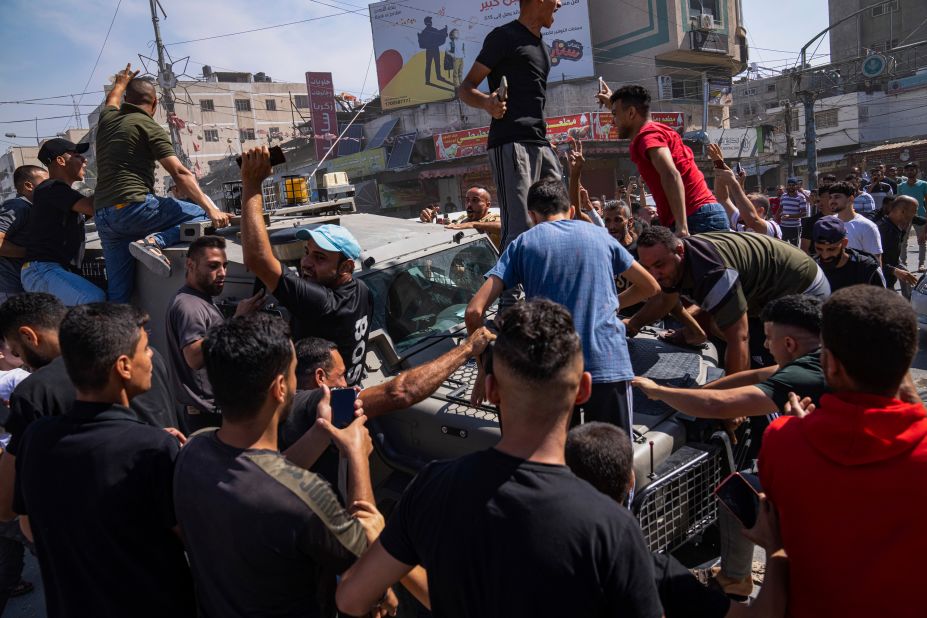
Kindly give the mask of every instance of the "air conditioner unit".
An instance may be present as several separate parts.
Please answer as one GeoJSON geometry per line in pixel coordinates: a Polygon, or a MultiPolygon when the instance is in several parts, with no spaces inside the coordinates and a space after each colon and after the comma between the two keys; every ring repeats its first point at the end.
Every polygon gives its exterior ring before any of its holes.
{"type": "Polygon", "coordinates": [[[700,27],[705,30],[709,30],[714,28],[714,19],[712,15],[708,14],[702,14],[700,17],[700,27]]]}

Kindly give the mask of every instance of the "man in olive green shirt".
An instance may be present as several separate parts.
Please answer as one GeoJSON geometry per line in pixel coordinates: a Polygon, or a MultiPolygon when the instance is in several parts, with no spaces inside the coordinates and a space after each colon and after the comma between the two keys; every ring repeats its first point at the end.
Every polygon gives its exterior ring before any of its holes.
{"type": "Polygon", "coordinates": [[[160,249],[179,242],[181,223],[209,218],[217,228],[228,226],[229,214],[221,212],[201,190],[193,173],[184,166],[175,154],[169,135],[154,119],[158,101],[154,84],[146,79],[139,79],[129,66],[117,74],[113,87],[108,94],[97,125],[96,152],[98,179],[95,197],[95,219],[105,258],[109,300],[121,303],[129,302],[134,286],[135,257],[159,275],[170,276],[171,263],[160,249]],[[160,163],[183,193],[190,196],[193,203],[153,194],[155,162],[160,163]]]}
{"type": "Polygon", "coordinates": [[[663,293],[652,299],[629,321],[630,332],[665,316],[682,298],[698,306],[697,316],[706,330],[725,341],[725,371],[731,374],[751,368],[749,318],[756,320],[767,303],[790,294],[806,294],[825,299],[831,294],[826,277],[815,262],[802,251],[774,238],[757,234],[739,234],[728,232],[714,232],[678,239],[667,228],[653,227],[644,231],[638,239],[639,262],[660,282],[663,293]]]}

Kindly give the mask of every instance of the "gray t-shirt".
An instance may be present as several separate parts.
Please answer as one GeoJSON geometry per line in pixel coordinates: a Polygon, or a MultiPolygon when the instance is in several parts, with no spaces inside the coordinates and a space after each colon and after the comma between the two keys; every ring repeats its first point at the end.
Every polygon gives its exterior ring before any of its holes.
{"type": "MultiPolygon", "coordinates": [[[[31,204],[24,196],[18,196],[0,204],[0,232],[5,234],[4,241],[9,241],[20,246],[24,246],[23,234],[30,212],[31,204]]],[[[18,294],[23,292],[20,277],[20,271],[24,262],[24,258],[0,257],[0,293],[10,295],[18,294]]]]}
{"type": "Polygon", "coordinates": [[[178,397],[181,403],[194,406],[204,412],[214,412],[214,398],[205,367],[198,370],[192,369],[187,363],[182,350],[192,343],[205,338],[207,332],[212,326],[224,322],[224,316],[213,302],[211,296],[185,285],[176,294],[168,307],[166,323],[167,337],[173,377],[178,397]]]}

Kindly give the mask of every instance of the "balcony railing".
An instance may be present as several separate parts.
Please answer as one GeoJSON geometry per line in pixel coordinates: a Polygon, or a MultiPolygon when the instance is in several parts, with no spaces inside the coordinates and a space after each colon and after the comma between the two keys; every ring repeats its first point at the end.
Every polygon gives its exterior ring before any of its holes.
{"type": "Polygon", "coordinates": [[[718,54],[729,54],[729,47],[727,35],[717,32],[705,30],[690,30],[689,35],[690,49],[693,51],[718,54]]]}

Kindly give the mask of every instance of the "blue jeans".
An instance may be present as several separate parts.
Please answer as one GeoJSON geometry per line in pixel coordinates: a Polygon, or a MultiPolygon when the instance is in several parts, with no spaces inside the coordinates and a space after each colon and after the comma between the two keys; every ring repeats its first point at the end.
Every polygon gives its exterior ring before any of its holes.
{"type": "Polygon", "coordinates": [[[24,289],[28,292],[46,292],[58,297],[64,305],[71,306],[95,302],[101,302],[107,299],[105,292],[81,276],[72,272],[55,262],[42,262],[32,261],[25,263],[21,271],[21,279],[24,289]]]}
{"type": "Polygon", "coordinates": [[[132,242],[153,236],[160,247],[167,247],[177,243],[180,238],[180,225],[185,222],[206,220],[205,211],[196,204],[167,197],[161,197],[149,194],[144,202],[131,203],[121,208],[113,206],[97,210],[95,214],[96,225],[102,245],[107,276],[109,298],[112,302],[129,303],[134,286],[134,276],[135,260],[127,249],[132,242]]]}
{"type": "Polygon", "coordinates": [[[687,217],[688,230],[691,235],[707,232],[724,231],[730,231],[730,225],[727,213],[723,206],[718,203],[709,203],[702,206],[696,211],[687,217]]]}

